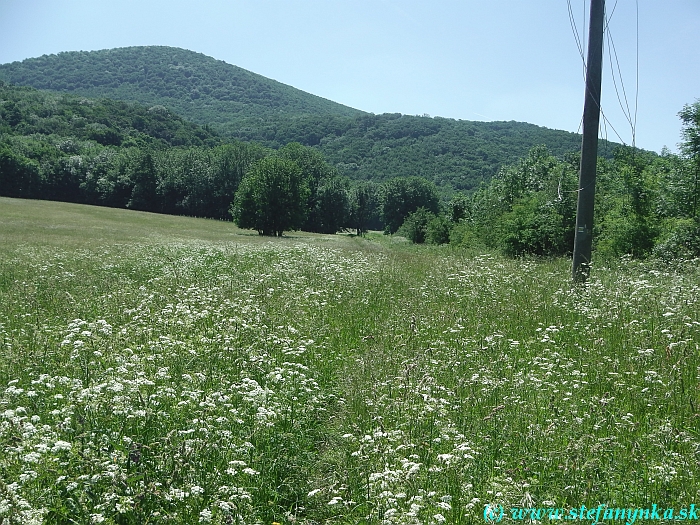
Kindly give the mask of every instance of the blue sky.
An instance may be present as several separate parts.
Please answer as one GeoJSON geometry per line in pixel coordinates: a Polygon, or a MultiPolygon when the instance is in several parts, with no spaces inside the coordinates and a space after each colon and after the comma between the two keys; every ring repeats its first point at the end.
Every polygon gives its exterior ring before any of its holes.
{"type": "MultiPolygon", "coordinates": [[[[138,45],[169,45],[200,52],[303,90],[372,113],[423,114],[469,120],[514,120],[578,132],[583,107],[584,81],[582,61],[570,22],[567,0],[423,0],[219,0],[215,1],[147,0],[0,0],[0,64],[63,51],[102,49],[138,45]]],[[[638,91],[636,145],[659,152],[664,145],[674,151],[681,135],[677,112],[700,97],[700,0],[606,0],[610,31],[618,59],[605,56],[602,105],[608,124],[600,134],[616,141],[632,142],[632,128],[620,108],[614,83],[623,99],[618,66],[633,118],[638,91]],[[611,62],[617,72],[613,82],[611,62]]],[[[583,41],[589,0],[570,0],[579,34],[583,41]]]]}

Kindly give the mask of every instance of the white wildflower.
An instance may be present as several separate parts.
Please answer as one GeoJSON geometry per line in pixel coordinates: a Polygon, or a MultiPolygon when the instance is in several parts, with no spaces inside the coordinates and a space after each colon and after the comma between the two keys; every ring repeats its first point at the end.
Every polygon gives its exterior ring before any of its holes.
{"type": "Polygon", "coordinates": [[[71,443],[64,441],[60,440],[55,442],[54,446],[52,447],[51,451],[55,453],[63,450],[70,451],[72,447],[71,443]]]}

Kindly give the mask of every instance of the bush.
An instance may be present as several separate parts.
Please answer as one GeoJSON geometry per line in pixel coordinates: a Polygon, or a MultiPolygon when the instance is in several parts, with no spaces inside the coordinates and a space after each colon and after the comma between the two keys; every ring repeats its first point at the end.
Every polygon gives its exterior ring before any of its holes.
{"type": "Polygon", "coordinates": [[[482,247],[483,245],[482,238],[473,222],[461,221],[453,226],[450,232],[450,244],[462,247],[482,247]]]}
{"type": "Polygon", "coordinates": [[[643,258],[651,254],[655,241],[660,233],[658,227],[649,220],[642,219],[633,214],[622,211],[612,211],[605,219],[599,239],[596,245],[596,252],[605,257],[619,257],[625,255],[630,255],[635,258],[643,258]]]}
{"type": "Polygon", "coordinates": [[[405,237],[415,244],[423,244],[426,240],[428,225],[435,217],[433,213],[422,207],[420,207],[414,212],[409,214],[402,225],[397,231],[397,234],[405,237]]]}
{"type": "Polygon", "coordinates": [[[426,227],[426,241],[431,244],[446,244],[450,242],[450,230],[451,222],[445,217],[441,215],[439,216],[434,216],[428,223],[426,227]]]}
{"type": "Polygon", "coordinates": [[[691,219],[677,219],[666,238],[653,249],[653,255],[664,260],[700,257],[700,218],[691,219]]]}
{"type": "Polygon", "coordinates": [[[564,255],[569,248],[566,242],[567,229],[564,224],[564,219],[552,203],[541,203],[536,195],[522,199],[513,206],[512,210],[503,216],[501,227],[501,249],[508,256],[518,256],[527,254],[540,255],[564,255]]]}

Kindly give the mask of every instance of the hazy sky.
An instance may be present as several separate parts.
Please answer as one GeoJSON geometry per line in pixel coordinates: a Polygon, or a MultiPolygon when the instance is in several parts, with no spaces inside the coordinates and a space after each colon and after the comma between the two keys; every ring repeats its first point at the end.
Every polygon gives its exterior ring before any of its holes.
{"type": "MultiPolygon", "coordinates": [[[[567,0],[199,0],[0,0],[0,64],[63,51],[92,50],[139,45],[168,45],[200,52],[322,97],[373,113],[396,112],[475,120],[514,120],[578,132],[583,108],[584,82],[582,62],[571,25],[567,0]]],[[[665,145],[674,151],[681,135],[677,112],[700,97],[700,0],[606,0],[609,26],[618,60],[611,60],[606,51],[601,105],[610,124],[627,144],[632,142],[631,126],[620,109],[615,83],[622,99],[622,85],[617,75],[618,64],[633,119],[638,86],[637,146],[658,151],[665,145]],[[617,74],[613,82],[611,62],[617,74]]],[[[569,0],[580,37],[585,43],[589,0],[569,0]]],[[[620,141],[609,125],[600,135],[620,141]]]]}

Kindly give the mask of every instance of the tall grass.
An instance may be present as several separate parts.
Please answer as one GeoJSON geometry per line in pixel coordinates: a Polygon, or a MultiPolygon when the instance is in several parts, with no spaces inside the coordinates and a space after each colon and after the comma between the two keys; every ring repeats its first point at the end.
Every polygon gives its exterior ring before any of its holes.
{"type": "Polygon", "coordinates": [[[568,260],[514,260],[400,243],[394,239],[296,234],[284,239],[264,240],[225,223],[60,204],[0,199],[0,523],[259,523],[342,524],[483,523],[483,505],[526,506],[684,506],[699,500],[698,377],[700,276],[696,264],[659,265],[627,261],[595,269],[587,287],[571,288],[568,260]]]}

